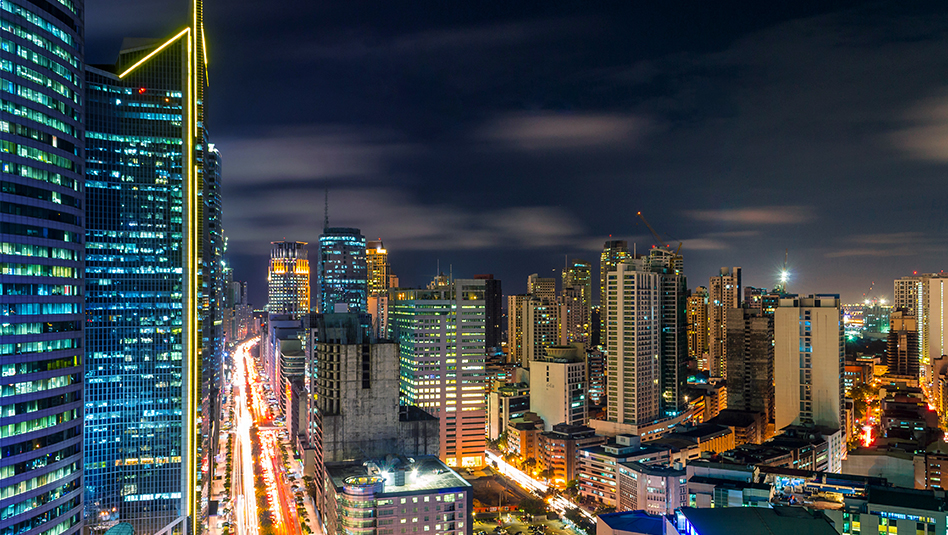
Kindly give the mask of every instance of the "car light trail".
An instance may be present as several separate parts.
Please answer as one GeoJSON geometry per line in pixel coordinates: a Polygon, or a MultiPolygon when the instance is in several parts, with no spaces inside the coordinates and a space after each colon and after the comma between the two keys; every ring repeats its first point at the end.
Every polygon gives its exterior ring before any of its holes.
{"type": "MultiPolygon", "coordinates": [[[[489,450],[485,452],[489,461],[495,463],[501,474],[511,479],[527,490],[537,493],[543,493],[549,491],[549,486],[545,483],[532,478],[523,472],[508,463],[495,453],[489,450]]],[[[562,515],[569,509],[579,509],[582,514],[591,520],[595,520],[596,516],[562,496],[556,494],[548,502],[551,508],[558,513],[562,515]]]]}

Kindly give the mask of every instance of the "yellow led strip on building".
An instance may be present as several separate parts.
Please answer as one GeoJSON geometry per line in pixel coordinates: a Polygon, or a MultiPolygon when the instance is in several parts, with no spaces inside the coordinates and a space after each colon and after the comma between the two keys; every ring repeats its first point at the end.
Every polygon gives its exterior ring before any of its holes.
{"type": "Polygon", "coordinates": [[[176,35],[142,58],[126,69],[125,71],[118,75],[120,79],[125,77],[132,72],[145,63],[150,59],[172,44],[186,34],[190,33],[190,28],[186,28],[176,35]]]}

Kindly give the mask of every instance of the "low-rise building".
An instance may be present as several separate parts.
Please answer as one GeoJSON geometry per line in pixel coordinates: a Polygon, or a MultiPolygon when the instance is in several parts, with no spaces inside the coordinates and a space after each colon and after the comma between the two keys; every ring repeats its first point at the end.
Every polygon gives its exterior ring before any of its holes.
{"type": "Polygon", "coordinates": [[[607,438],[595,434],[594,430],[586,426],[561,423],[553,426],[551,431],[540,434],[538,445],[539,455],[538,460],[542,469],[549,471],[549,480],[555,486],[562,488],[570,481],[577,478],[577,452],[582,448],[594,446],[606,442],[607,438]]]}
{"type": "Polygon", "coordinates": [[[760,444],[766,439],[767,423],[766,415],[762,412],[757,412],[732,409],[723,409],[717,416],[705,422],[710,425],[718,425],[728,427],[734,435],[735,446],[746,444],[760,444]]]}
{"type": "Polygon", "coordinates": [[[512,419],[521,417],[530,410],[529,384],[524,383],[516,383],[498,387],[489,393],[487,400],[488,422],[488,439],[497,440],[506,430],[508,422],[512,419]]]}
{"type": "Polygon", "coordinates": [[[324,508],[322,517],[328,534],[375,533],[382,535],[397,535],[413,533],[433,533],[449,535],[471,535],[473,526],[470,517],[473,506],[473,495],[471,485],[436,457],[404,458],[390,458],[381,460],[347,463],[327,463],[325,467],[325,485],[328,503],[336,505],[324,508]]]}
{"type": "Polygon", "coordinates": [[[748,534],[797,535],[838,535],[836,530],[824,514],[818,511],[810,511],[802,507],[754,508],[717,508],[703,509],[686,507],[676,511],[675,515],[666,521],[665,535],[725,535],[748,534]]]}
{"type": "Polygon", "coordinates": [[[617,467],[619,463],[635,461],[645,464],[667,464],[669,457],[669,449],[648,445],[642,446],[639,436],[627,435],[617,435],[614,440],[602,445],[579,449],[577,466],[580,495],[611,507],[617,507],[617,467]]]}
{"type": "Polygon", "coordinates": [[[641,510],[654,515],[672,514],[674,510],[687,504],[687,484],[686,472],[682,465],[678,463],[674,466],[651,466],[636,462],[627,462],[618,464],[618,485],[617,489],[618,501],[617,509],[621,511],[641,510]]]}
{"type": "Polygon", "coordinates": [[[596,535],[665,535],[665,519],[661,516],[650,515],[642,511],[624,511],[599,515],[596,522],[596,535]]]}
{"type": "Polygon", "coordinates": [[[753,466],[700,460],[686,466],[687,488],[687,500],[683,505],[700,508],[723,507],[742,507],[746,506],[769,507],[774,493],[773,485],[757,483],[758,469],[753,466]]]}
{"type": "Polygon", "coordinates": [[[543,430],[543,420],[537,415],[531,412],[527,412],[521,417],[512,419],[508,422],[507,429],[507,451],[518,456],[523,460],[532,459],[537,460],[538,454],[538,439],[543,430]]]}
{"type": "Polygon", "coordinates": [[[907,489],[892,487],[871,486],[866,500],[857,502],[848,500],[847,506],[839,509],[825,511],[826,515],[836,524],[839,533],[843,535],[869,534],[918,535],[942,534],[948,532],[948,505],[943,491],[907,489]]]}

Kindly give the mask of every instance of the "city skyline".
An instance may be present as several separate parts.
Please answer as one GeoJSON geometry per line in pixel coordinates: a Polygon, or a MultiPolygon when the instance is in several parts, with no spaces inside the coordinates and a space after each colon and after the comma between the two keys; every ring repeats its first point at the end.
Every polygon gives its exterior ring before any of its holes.
{"type": "MultiPolygon", "coordinates": [[[[743,266],[748,285],[772,288],[789,250],[792,293],[835,292],[848,302],[862,296],[873,282],[942,269],[945,219],[932,204],[942,189],[942,101],[945,29],[944,7],[929,3],[803,3],[791,7],[672,7],[545,6],[529,11],[513,6],[489,6],[461,17],[448,10],[421,11],[409,6],[321,6],[289,1],[268,11],[262,24],[249,2],[207,7],[214,136],[229,159],[224,198],[233,212],[227,232],[236,279],[252,281],[251,302],[261,308],[268,242],[283,239],[317,242],[323,193],[329,187],[331,225],[361,228],[368,239],[384,238],[402,286],[423,286],[439,265],[465,277],[490,271],[500,280],[519,280],[528,273],[562,268],[564,255],[592,261],[609,234],[645,249],[655,241],[633,215],[640,209],[661,235],[683,239],[691,280],[704,279],[726,264],[743,266]],[[297,104],[298,78],[280,76],[290,65],[319,97],[297,104]],[[242,66],[264,53],[275,56],[248,73],[242,66]],[[575,182],[589,186],[567,196],[563,187],[575,182]],[[883,197],[877,190],[896,183],[899,191],[883,197]],[[878,84],[880,73],[900,84],[878,84]]],[[[176,24],[160,8],[143,1],[99,0],[88,7],[90,61],[109,61],[114,41],[125,35],[166,35],[176,24]]]]}

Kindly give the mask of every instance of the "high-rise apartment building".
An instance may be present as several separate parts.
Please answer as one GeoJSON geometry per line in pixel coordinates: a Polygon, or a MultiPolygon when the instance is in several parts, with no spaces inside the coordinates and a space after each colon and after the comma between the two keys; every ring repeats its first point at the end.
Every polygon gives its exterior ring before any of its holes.
{"type": "Polygon", "coordinates": [[[0,79],[0,309],[3,317],[0,334],[0,395],[3,399],[0,424],[0,533],[51,533],[71,535],[81,530],[83,498],[82,457],[83,453],[83,261],[84,257],[83,96],[83,1],[61,2],[5,0],[2,4],[0,79]]]}
{"type": "Polygon", "coordinates": [[[888,368],[888,374],[918,377],[919,373],[919,337],[917,321],[917,317],[905,309],[893,311],[890,315],[890,325],[887,343],[886,361],[888,368]]]}
{"type": "Polygon", "coordinates": [[[618,263],[628,258],[631,258],[628,248],[628,242],[624,240],[606,240],[600,258],[599,298],[600,314],[599,329],[600,335],[599,340],[601,345],[606,345],[606,318],[607,314],[602,309],[605,305],[607,301],[606,295],[607,287],[607,273],[614,271],[618,263]]]}
{"type": "Polygon", "coordinates": [[[568,338],[570,342],[578,341],[583,342],[588,342],[590,338],[590,320],[592,301],[592,291],[591,264],[583,260],[573,258],[563,270],[562,275],[562,301],[568,305],[567,322],[568,338]]]}
{"type": "Polygon", "coordinates": [[[523,303],[522,314],[523,329],[522,342],[522,366],[529,368],[532,361],[544,356],[548,347],[567,344],[567,331],[565,322],[567,307],[554,301],[535,298],[530,298],[523,303]]]}
{"type": "Polygon", "coordinates": [[[485,288],[485,333],[486,337],[485,342],[489,351],[499,351],[502,343],[503,299],[501,280],[494,278],[493,274],[480,274],[473,277],[476,280],[484,280],[485,288]]]}
{"type": "Polygon", "coordinates": [[[710,278],[709,291],[709,310],[708,314],[709,326],[709,357],[710,373],[712,377],[725,377],[726,372],[725,367],[726,362],[727,310],[740,307],[742,296],[741,267],[728,268],[722,267],[719,274],[710,278]]]}
{"type": "Polygon", "coordinates": [[[535,273],[528,276],[527,283],[527,293],[538,299],[550,302],[556,301],[556,279],[551,277],[549,278],[541,277],[535,273]]]}
{"type": "Polygon", "coordinates": [[[948,353],[948,279],[948,273],[928,273],[926,274],[909,276],[896,280],[894,284],[895,295],[893,309],[903,309],[916,317],[916,324],[918,331],[918,356],[920,381],[926,391],[931,392],[933,379],[928,373],[933,360],[948,353]]]}
{"type": "Polygon", "coordinates": [[[325,228],[319,238],[318,283],[318,295],[319,313],[331,313],[341,306],[348,312],[367,312],[368,282],[368,273],[366,255],[366,239],[357,228],[331,227],[325,228]]]}
{"type": "Polygon", "coordinates": [[[686,303],[688,331],[688,350],[689,358],[696,361],[699,370],[709,370],[708,355],[708,337],[709,333],[708,312],[708,288],[699,286],[687,299],[686,303]]]}
{"type": "Polygon", "coordinates": [[[194,0],[190,26],[165,41],[126,40],[114,67],[86,67],[86,242],[85,449],[84,456],[87,522],[104,526],[116,521],[130,522],[138,533],[154,533],[162,530],[195,531],[206,513],[208,474],[215,469],[206,423],[214,418],[207,411],[212,380],[204,360],[217,358],[213,331],[215,303],[209,288],[215,285],[219,225],[218,176],[216,155],[210,155],[204,124],[205,58],[201,0],[194,0]]]}
{"type": "Polygon", "coordinates": [[[543,419],[545,431],[550,431],[554,425],[562,423],[570,425],[584,425],[587,420],[587,383],[585,353],[582,343],[570,346],[550,346],[545,349],[545,355],[531,362],[529,395],[531,410],[543,419]]]}
{"type": "Polygon", "coordinates": [[[523,350],[524,318],[525,308],[526,303],[530,300],[530,296],[525,294],[507,295],[507,346],[508,350],[507,357],[508,362],[514,363],[523,366],[525,361],[523,350]]]}
{"type": "Polygon", "coordinates": [[[684,388],[687,381],[688,341],[687,315],[686,308],[688,291],[686,278],[682,272],[683,264],[683,257],[666,248],[652,248],[648,257],[643,259],[646,269],[659,275],[661,302],[660,316],[661,356],[661,408],[663,416],[670,417],[678,416],[687,404],[684,398],[684,388]]]}
{"type": "Polygon", "coordinates": [[[755,308],[736,308],[727,310],[728,319],[726,370],[727,378],[727,409],[764,413],[767,423],[774,420],[774,319],[755,308]]]}
{"type": "Polygon", "coordinates": [[[439,418],[441,433],[441,459],[450,466],[477,467],[484,464],[486,414],[485,399],[485,280],[456,279],[446,286],[428,290],[416,289],[390,289],[389,330],[392,338],[398,342],[401,367],[401,390],[406,403],[417,406],[439,418]]]}
{"type": "Polygon", "coordinates": [[[614,269],[606,274],[604,313],[606,328],[605,346],[607,353],[607,416],[612,421],[637,425],[644,425],[660,418],[661,412],[661,308],[662,304],[660,276],[630,262],[620,262],[614,269]]]}
{"type": "Polygon", "coordinates": [[[782,297],[774,317],[775,428],[777,432],[791,425],[814,425],[841,431],[841,436],[833,435],[830,440],[830,461],[831,471],[839,472],[839,460],[845,457],[846,441],[844,391],[844,332],[839,295],[813,295],[806,297],[782,297]]]}
{"type": "Polygon", "coordinates": [[[381,294],[387,294],[392,275],[391,272],[391,267],[388,261],[388,253],[381,240],[377,241],[369,241],[366,245],[366,254],[368,295],[373,296],[381,294]]]}
{"type": "Polygon", "coordinates": [[[306,246],[307,242],[295,242],[277,241],[272,243],[268,275],[269,298],[266,308],[269,313],[276,314],[288,314],[299,316],[309,313],[311,309],[310,268],[306,246]]]}

